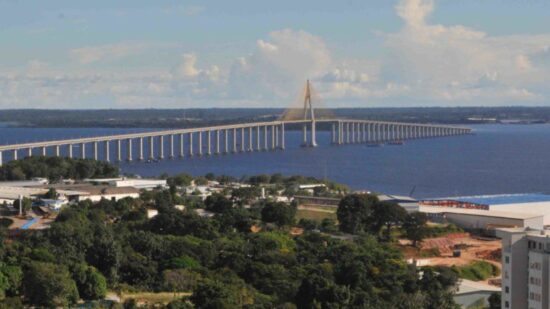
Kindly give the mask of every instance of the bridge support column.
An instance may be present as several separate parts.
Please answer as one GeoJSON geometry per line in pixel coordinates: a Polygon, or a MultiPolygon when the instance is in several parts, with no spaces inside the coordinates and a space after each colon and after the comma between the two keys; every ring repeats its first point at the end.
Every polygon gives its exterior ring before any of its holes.
{"type": "Polygon", "coordinates": [[[3,163],[2,153],[0,150],[0,167],[1,167],[3,163]]]}
{"type": "MultiPolygon", "coordinates": [[[[67,145],[68,147],[68,158],[72,158],[73,156],[73,149],[72,144],[67,145]]],[[[30,148],[29,151],[29,156],[32,156],[32,148],[30,148]]]]}
{"type": "Polygon", "coordinates": [[[144,152],[143,137],[140,137],[138,141],[139,141],[139,158],[137,158],[141,161],[145,160],[144,159],[144,152]]]}
{"type": "Polygon", "coordinates": [[[109,142],[108,140],[104,142],[104,147],[105,151],[104,156],[105,154],[105,160],[106,162],[110,162],[110,155],[109,142]]]}
{"type": "Polygon", "coordinates": [[[274,126],[273,128],[275,131],[275,146],[278,150],[279,146],[279,128],[278,126],[274,126]]]}
{"type": "Polygon", "coordinates": [[[132,145],[132,139],[128,139],[127,142],[127,161],[130,162],[133,160],[132,145]]]}
{"type": "Polygon", "coordinates": [[[272,125],[271,128],[271,148],[272,150],[276,149],[276,144],[275,140],[276,142],[275,133],[275,126],[272,125]]]}
{"type": "Polygon", "coordinates": [[[155,159],[154,152],[154,138],[155,137],[151,136],[149,138],[149,160],[153,160],[155,159]]]}
{"type": "Polygon", "coordinates": [[[216,154],[219,155],[220,153],[220,130],[218,130],[220,129],[216,130],[216,154]]]}
{"type": "Polygon", "coordinates": [[[268,127],[266,124],[264,127],[264,151],[267,151],[268,149],[268,127]]]}
{"type": "Polygon", "coordinates": [[[202,133],[204,132],[199,131],[198,134],[198,156],[202,156],[203,152],[202,137],[202,133]]]}
{"type": "Polygon", "coordinates": [[[253,151],[253,127],[249,127],[248,132],[248,151],[251,152],[253,151]]]}
{"type": "MultiPolygon", "coordinates": [[[[81,158],[84,159],[86,158],[86,143],[82,143],[81,146],[81,158]]],[[[45,152],[45,148],[43,148],[43,155],[45,152]]]]}
{"type": "Polygon", "coordinates": [[[259,126],[257,127],[256,128],[256,149],[257,151],[261,151],[261,138],[260,140],[261,133],[260,135],[261,127],[259,126]]]}
{"type": "Polygon", "coordinates": [[[280,146],[283,151],[285,148],[285,124],[283,123],[281,123],[281,146],[280,146]]]}
{"type": "Polygon", "coordinates": [[[345,139],[345,143],[348,144],[350,143],[350,126],[349,122],[346,122],[345,125],[345,133],[346,137],[345,139]]]}
{"type": "MultiPolygon", "coordinates": [[[[117,153],[116,162],[122,162],[122,142],[120,139],[116,141],[116,149],[117,153]]],[[[127,147],[129,147],[128,144],[127,147]]]]}
{"type": "Polygon", "coordinates": [[[206,130],[207,138],[207,154],[209,157],[212,153],[211,152],[211,132],[209,129],[207,132],[206,130]]]}
{"type": "Polygon", "coordinates": [[[235,127],[233,130],[233,148],[232,152],[235,153],[237,152],[237,130],[235,127]]]}
{"type": "Polygon", "coordinates": [[[184,135],[185,134],[181,133],[179,135],[179,157],[182,158],[183,158],[185,154],[184,153],[184,135]]]}
{"type": "Polygon", "coordinates": [[[243,128],[245,127],[241,128],[240,133],[241,144],[240,151],[243,152],[245,151],[245,128],[243,128]]]}
{"type": "Polygon", "coordinates": [[[32,157],[32,147],[29,147],[28,150],[28,157],[32,157]]]}
{"type": "Polygon", "coordinates": [[[175,157],[174,144],[174,136],[172,133],[169,138],[170,146],[170,150],[169,148],[170,153],[169,154],[169,158],[172,159],[175,157]]]}
{"type": "Polygon", "coordinates": [[[14,150],[13,151],[13,160],[18,160],[18,150],[16,149],[14,150]]]}
{"type": "Polygon", "coordinates": [[[352,122],[351,125],[351,143],[355,143],[356,139],[355,132],[355,123],[352,122]]]}
{"type": "Polygon", "coordinates": [[[224,154],[227,154],[229,151],[229,131],[230,130],[226,129],[224,131],[225,136],[224,141],[225,145],[224,150],[224,154]]]}
{"type": "Polygon", "coordinates": [[[337,142],[335,140],[336,136],[335,132],[336,128],[335,123],[332,123],[331,126],[331,143],[334,144],[337,142]]]}
{"type": "Polygon", "coordinates": [[[47,154],[46,151],[46,147],[44,146],[40,149],[42,149],[42,155],[44,158],[47,154]]]}
{"type": "Polygon", "coordinates": [[[311,125],[311,142],[310,146],[313,147],[317,147],[316,136],[316,121],[314,120],[312,120],[311,125]]]}
{"type": "MultiPolygon", "coordinates": [[[[97,142],[93,142],[93,156],[94,160],[98,160],[98,144],[97,142]]],[[[59,146],[57,146],[56,151],[56,155],[59,156],[59,146]]]]}
{"type": "Polygon", "coordinates": [[[305,123],[304,122],[302,130],[303,136],[302,147],[306,147],[308,146],[307,137],[307,124],[305,123]]]}
{"type": "Polygon", "coordinates": [[[191,131],[189,134],[189,156],[192,157],[193,155],[193,134],[191,131]]]}
{"type": "Polygon", "coordinates": [[[159,136],[159,159],[164,159],[164,136],[160,135],[162,136],[159,136]]]}

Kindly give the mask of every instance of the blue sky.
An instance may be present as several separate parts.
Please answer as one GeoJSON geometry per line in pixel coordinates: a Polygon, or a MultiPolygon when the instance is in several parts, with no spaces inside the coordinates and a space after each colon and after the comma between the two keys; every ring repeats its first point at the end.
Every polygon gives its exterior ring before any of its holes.
{"type": "Polygon", "coordinates": [[[463,0],[279,1],[32,1],[0,0],[0,108],[89,108],[258,107],[271,106],[284,107],[295,103],[305,79],[311,79],[324,107],[412,106],[548,105],[550,69],[550,1],[463,0]]]}

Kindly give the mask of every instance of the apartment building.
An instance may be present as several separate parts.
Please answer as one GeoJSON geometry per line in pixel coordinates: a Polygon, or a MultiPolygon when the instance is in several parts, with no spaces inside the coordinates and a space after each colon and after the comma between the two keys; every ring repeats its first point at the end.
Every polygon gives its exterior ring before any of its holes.
{"type": "Polygon", "coordinates": [[[550,284],[549,280],[550,266],[550,230],[536,230],[528,228],[504,228],[497,230],[497,234],[502,240],[502,308],[511,308],[546,309],[550,309],[549,294],[550,296],[550,284]]]}

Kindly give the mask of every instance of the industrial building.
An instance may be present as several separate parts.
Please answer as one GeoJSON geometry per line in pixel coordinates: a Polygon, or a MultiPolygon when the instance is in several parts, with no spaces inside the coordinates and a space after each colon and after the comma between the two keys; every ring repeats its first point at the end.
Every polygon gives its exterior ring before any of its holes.
{"type": "Polygon", "coordinates": [[[418,211],[425,213],[431,221],[442,223],[452,223],[464,229],[475,230],[492,230],[496,228],[507,227],[528,227],[540,229],[544,228],[544,216],[540,214],[535,214],[515,212],[493,211],[474,209],[470,209],[447,207],[419,206],[418,211]]]}
{"type": "MultiPolygon", "coordinates": [[[[441,207],[447,209],[477,210],[481,212],[472,212],[480,215],[484,212],[493,213],[497,217],[503,213],[508,213],[507,217],[518,217],[515,219],[526,219],[524,215],[530,215],[543,216],[543,225],[550,225],[550,195],[540,194],[507,194],[505,195],[490,195],[476,196],[456,197],[432,199],[423,200],[419,202],[420,209],[427,205],[433,208],[441,207]]],[[[520,227],[526,225],[519,225],[513,224],[509,227],[515,226],[520,227]]]]}
{"type": "Polygon", "coordinates": [[[550,309],[550,230],[537,230],[526,228],[507,228],[497,230],[497,234],[502,240],[502,299],[501,308],[518,308],[541,309],[550,309]]]}

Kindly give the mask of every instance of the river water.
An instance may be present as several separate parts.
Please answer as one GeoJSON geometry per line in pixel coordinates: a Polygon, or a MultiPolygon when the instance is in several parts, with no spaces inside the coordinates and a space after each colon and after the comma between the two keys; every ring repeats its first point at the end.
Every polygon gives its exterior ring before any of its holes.
{"type": "MultiPolygon", "coordinates": [[[[156,163],[124,162],[119,164],[123,172],[148,176],[156,176],[162,173],[174,174],[184,172],[194,175],[203,175],[209,172],[239,177],[267,173],[297,174],[329,179],[349,186],[354,189],[362,189],[393,194],[408,195],[413,191],[413,197],[435,197],[481,194],[518,193],[550,193],[550,125],[539,124],[535,125],[474,125],[475,135],[469,135],[408,141],[403,145],[388,145],[381,147],[368,147],[362,144],[341,146],[330,145],[330,132],[318,132],[318,148],[300,148],[301,132],[287,130],[285,151],[247,153],[165,160],[156,163]]],[[[152,129],[70,128],[14,128],[0,127],[0,144],[18,143],[31,141],[145,131],[152,129]]],[[[115,159],[115,143],[110,146],[111,159],[115,159]]],[[[11,154],[5,152],[3,160],[9,160],[11,154]]],[[[134,159],[137,154],[137,142],[134,142],[134,159]]],[[[80,153],[79,147],[74,147],[75,156],[80,153]]],[[[87,155],[91,156],[91,146],[87,146],[87,155]]],[[[164,153],[168,156],[168,146],[164,153]]],[[[100,154],[104,152],[100,145],[100,154]]]]}

